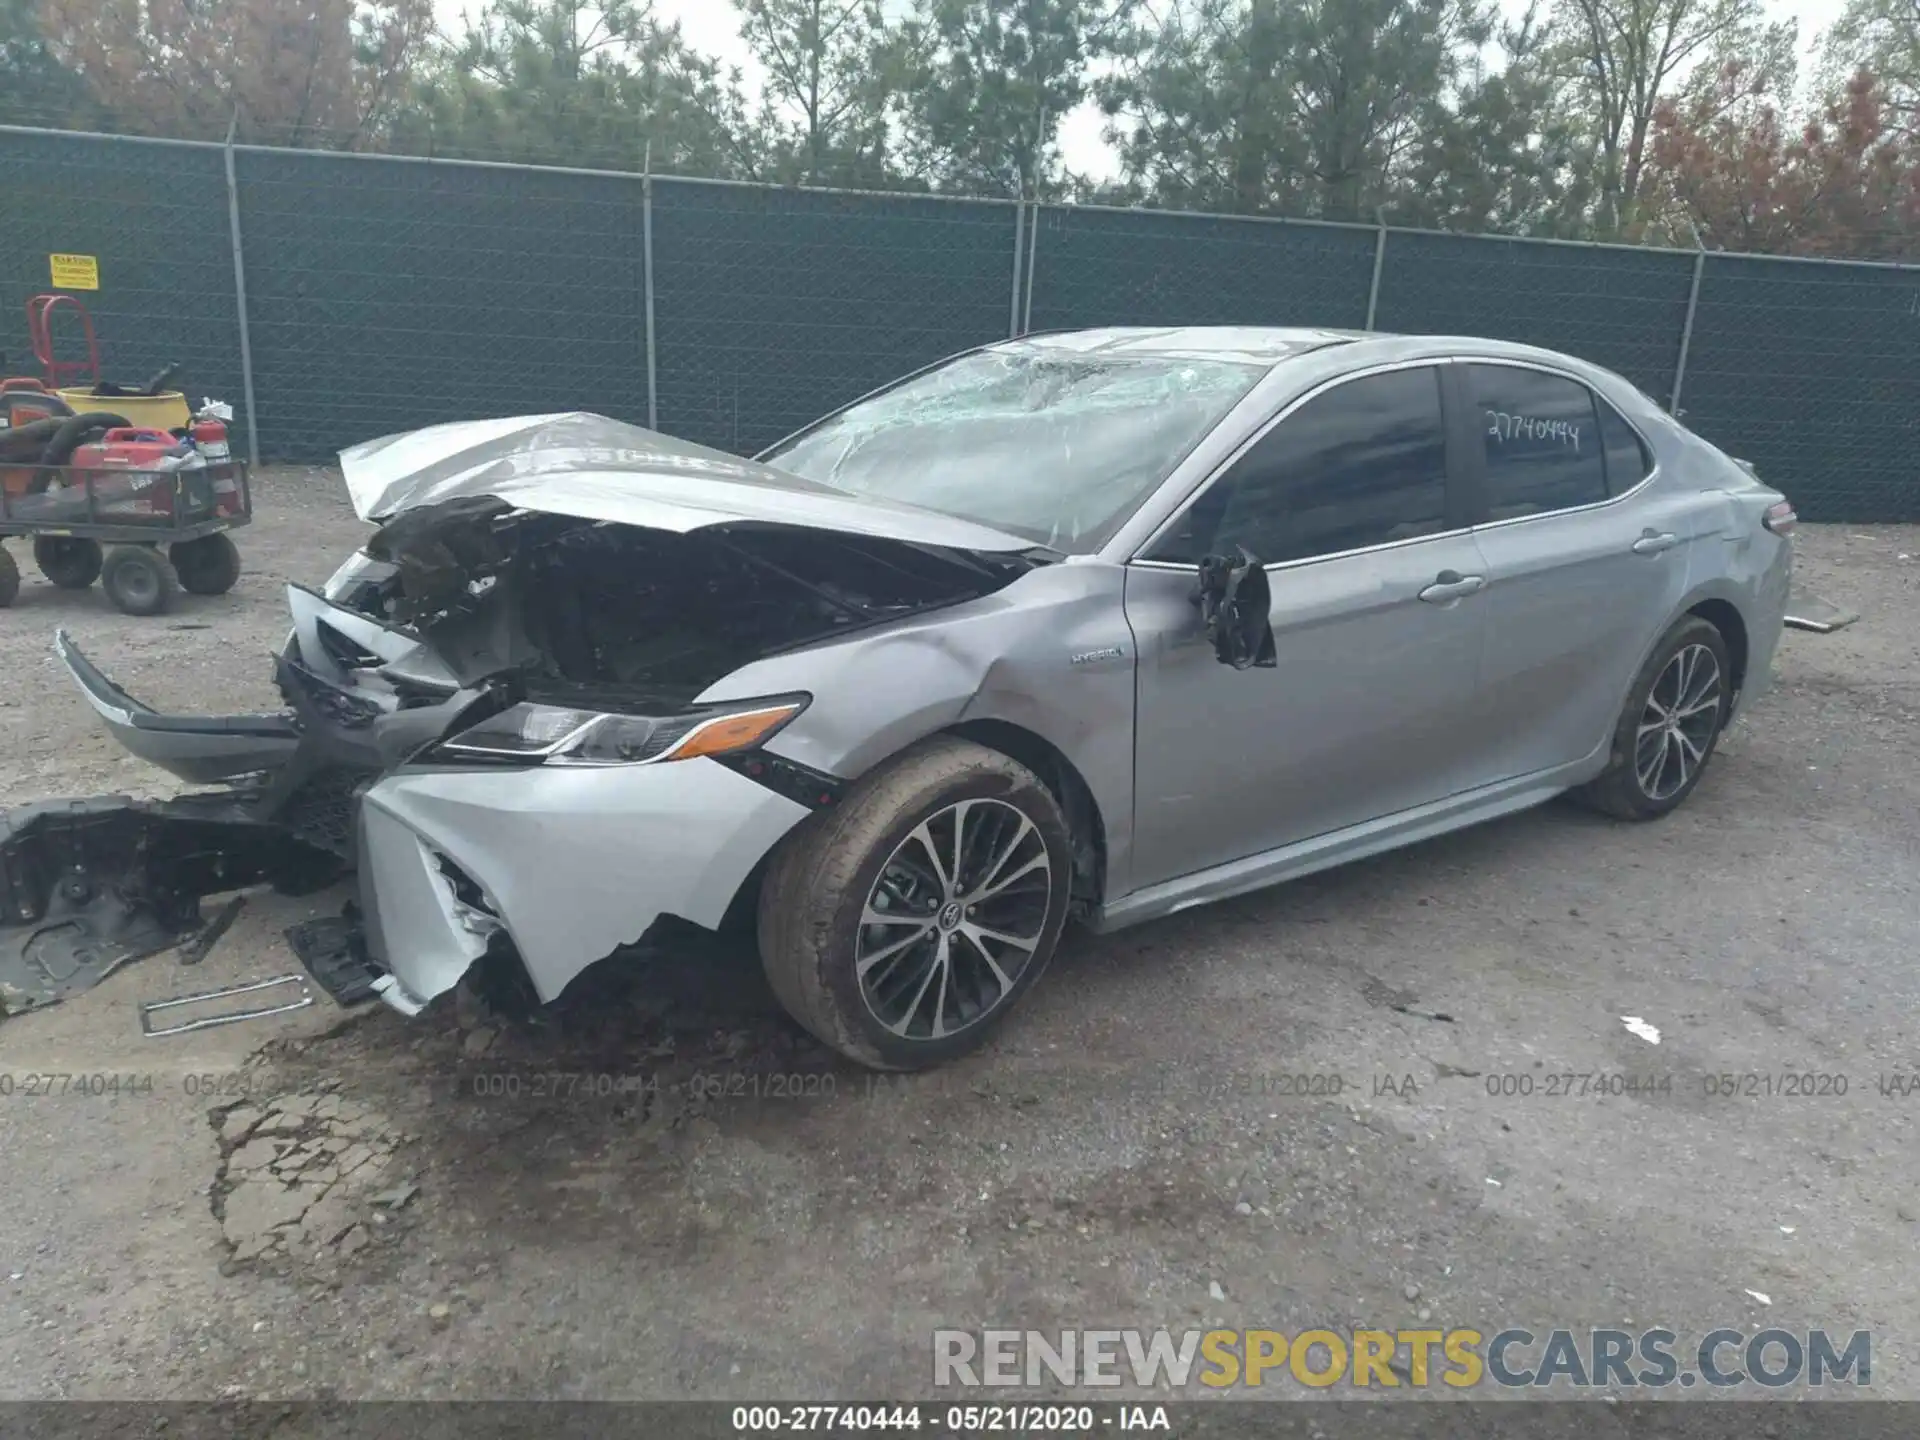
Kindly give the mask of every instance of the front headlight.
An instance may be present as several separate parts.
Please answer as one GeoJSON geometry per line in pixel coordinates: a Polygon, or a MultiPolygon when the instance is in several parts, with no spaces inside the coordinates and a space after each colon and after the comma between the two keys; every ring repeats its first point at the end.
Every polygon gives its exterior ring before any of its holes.
{"type": "Polygon", "coordinates": [[[442,763],[482,762],[593,766],[640,764],[740,753],[761,746],[800,713],[811,699],[805,695],[788,695],[669,713],[629,714],[528,702],[517,703],[441,742],[421,758],[442,763]]]}

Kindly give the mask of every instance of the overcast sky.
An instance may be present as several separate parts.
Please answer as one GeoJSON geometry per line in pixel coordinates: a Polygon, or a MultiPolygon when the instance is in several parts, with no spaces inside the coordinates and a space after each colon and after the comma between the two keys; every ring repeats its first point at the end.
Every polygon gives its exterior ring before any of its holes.
{"type": "MultiPolygon", "coordinates": [[[[695,48],[739,68],[749,92],[758,90],[763,74],[739,36],[739,16],[730,0],[654,0],[655,14],[664,21],[679,21],[685,39],[695,48]]],[[[1116,168],[1115,154],[1102,138],[1104,119],[1089,101],[1067,116],[1062,124],[1060,140],[1064,161],[1071,169],[1098,178],[1112,177],[1116,168]]],[[[1775,19],[1797,18],[1803,48],[1802,77],[1813,67],[1806,53],[1818,36],[1839,14],[1845,0],[1767,0],[1767,8],[1775,19]]],[[[461,10],[475,8],[475,0],[435,0],[442,27],[452,34],[459,34],[461,10]]],[[[1503,8],[1516,16],[1525,10],[1525,0],[1502,0],[1503,8]]]]}

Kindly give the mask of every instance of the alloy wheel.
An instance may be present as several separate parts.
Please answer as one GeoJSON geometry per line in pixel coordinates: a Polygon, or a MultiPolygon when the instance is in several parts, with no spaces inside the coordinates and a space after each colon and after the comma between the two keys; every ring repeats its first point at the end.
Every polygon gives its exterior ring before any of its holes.
{"type": "Polygon", "coordinates": [[[942,1040],[983,1020],[1005,1001],[1040,948],[1052,902],[1054,879],[1045,840],[1033,821],[1014,805],[998,799],[968,799],[950,804],[917,824],[890,854],[866,900],[857,932],[855,966],[862,998],[873,1017],[890,1032],[908,1040],[942,1040]]]}
{"type": "Polygon", "coordinates": [[[1636,736],[1634,766],[1638,787],[1649,800],[1659,802],[1667,800],[1688,786],[1704,765],[1718,728],[1723,698],[1720,666],[1712,650],[1697,642],[1678,649],[1661,670],[1649,691],[1636,736]]]}

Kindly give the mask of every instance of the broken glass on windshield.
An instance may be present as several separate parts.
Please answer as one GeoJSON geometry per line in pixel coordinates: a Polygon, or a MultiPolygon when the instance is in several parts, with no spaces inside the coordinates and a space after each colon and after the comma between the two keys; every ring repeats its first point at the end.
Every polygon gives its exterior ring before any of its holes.
{"type": "Polygon", "coordinates": [[[1094,550],[1253,386],[1266,367],[1248,362],[1160,355],[1107,355],[1031,350],[994,350],[967,355],[848,408],[764,458],[807,479],[980,522],[1070,553],[1094,550]]]}

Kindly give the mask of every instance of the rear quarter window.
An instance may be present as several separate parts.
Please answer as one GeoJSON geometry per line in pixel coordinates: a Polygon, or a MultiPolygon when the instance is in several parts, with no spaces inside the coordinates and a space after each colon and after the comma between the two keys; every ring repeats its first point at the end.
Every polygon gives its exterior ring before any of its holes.
{"type": "Polygon", "coordinates": [[[1607,490],[1610,495],[1616,496],[1631,490],[1649,475],[1653,467],[1652,458],[1644,442],[1628,421],[1602,397],[1595,396],[1600,438],[1604,458],[1607,490]]]}

